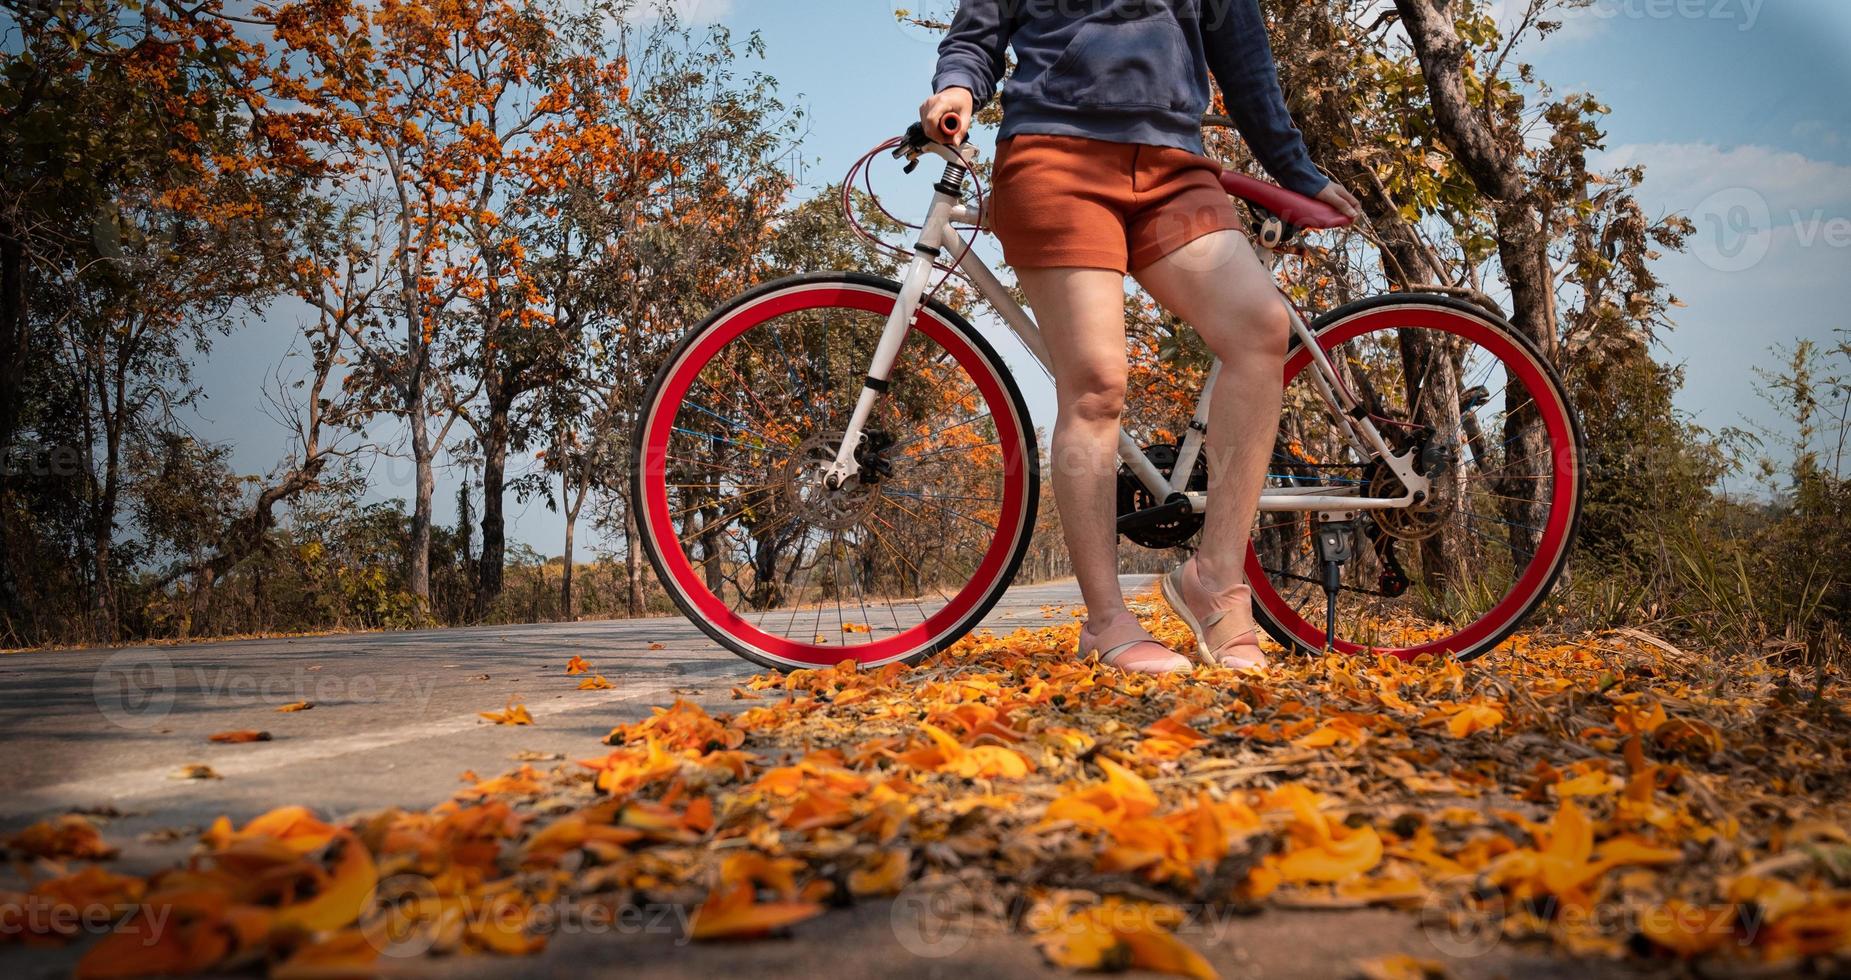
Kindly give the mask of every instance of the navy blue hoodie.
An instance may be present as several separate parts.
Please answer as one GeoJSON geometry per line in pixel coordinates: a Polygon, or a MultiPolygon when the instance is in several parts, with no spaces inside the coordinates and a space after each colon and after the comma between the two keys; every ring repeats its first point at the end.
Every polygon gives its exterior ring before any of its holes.
{"type": "Polygon", "coordinates": [[[1202,154],[1201,118],[1212,102],[1208,74],[1212,69],[1236,126],[1263,167],[1285,187],[1313,197],[1330,182],[1315,167],[1285,105],[1258,0],[963,0],[941,45],[933,90],[961,86],[971,90],[979,107],[994,96],[1009,46],[1014,48],[1018,65],[1004,93],[1003,138],[1030,133],[1071,135],[1113,142],[1171,146],[1202,154]]]}

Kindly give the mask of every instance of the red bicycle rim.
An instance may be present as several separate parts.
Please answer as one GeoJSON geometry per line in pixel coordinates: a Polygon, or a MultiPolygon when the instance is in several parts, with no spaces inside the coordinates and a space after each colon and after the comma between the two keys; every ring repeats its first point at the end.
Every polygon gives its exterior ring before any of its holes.
{"type": "MultiPolygon", "coordinates": [[[[1405,648],[1374,648],[1339,639],[1332,646],[1343,654],[1386,653],[1408,661],[1424,654],[1452,654],[1472,648],[1502,631],[1548,586],[1559,555],[1567,548],[1578,479],[1572,428],[1561,405],[1555,404],[1541,413],[1548,431],[1556,491],[1535,556],[1502,601],[1461,631],[1424,644],[1405,648]]],[[[1555,391],[1545,371],[1529,352],[1508,337],[1456,312],[1432,307],[1395,306],[1365,313],[1321,332],[1316,339],[1325,351],[1370,332],[1401,327],[1432,329],[1460,336],[1484,347],[1511,368],[1533,394],[1555,391]]],[[[1251,541],[1245,565],[1255,599],[1272,619],[1308,648],[1321,649],[1326,641],[1323,629],[1304,618],[1272,586],[1251,541]]],[[[1310,350],[1301,345],[1285,364],[1286,385],[1311,364],[1310,350]]]]}
{"type": "Polygon", "coordinates": [[[958,331],[921,308],[911,327],[949,352],[981,391],[997,429],[1005,473],[998,529],[970,581],[941,608],[902,632],[865,644],[821,645],[800,643],[766,632],[730,608],[706,587],[673,534],[666,475],[668,447],[675,414],[666,407],[679,405],[705,365],[725,345],[759,324],[794,311],[841,306],[884,315],[892,311],[894,296],[889,292],[843,284],[812,284],[772,293],[729,313],[679,355],[657,400],[645,431],[643,466],[644,501],[654,545],[672,581],[663,583],[679,592],[716,628],[766,657],[796,667],[830,666],[849,658],[863,664],[884,663],[957,638],[953,634],[977,606],[996,577],[1004,573],[1020,536],[1027,532],[1025,516],[1023,433],[1008,395],[989,362],[958,331]]]}

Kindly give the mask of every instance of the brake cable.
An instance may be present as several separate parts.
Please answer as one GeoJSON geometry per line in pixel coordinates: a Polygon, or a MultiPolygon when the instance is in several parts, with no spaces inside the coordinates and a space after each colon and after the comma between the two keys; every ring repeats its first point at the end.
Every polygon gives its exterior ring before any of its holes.
{"type": "MultiPolygon", "coordinates": [[[[861,181],[863,192],[885,218],[903,229],[922,230],[924,226],[901,218],[885,208],[872,186],[870,163],[878,156],[904,147],[907,141],[900,136],[887,140],[866,153],[852,165],[843,181],[842,208],[851,230],[860,238],[882,251],[904,260],[911,260],[914,252],[891,244],[864,226],[855,213],[853,195],[857,178],[861,181]]],[[[983,228],[979,225],[952,225],[953,230],[969,230],[968,238],[961,234],[962,247],[950,264],[934,259],[932,266],[946,273],[925,292],[922,298],[932,298],[954,274],[974,286],[974,282],[957,267],[972,250],[983,228]]],[[[982,181],[973,167],[965,166],[965,170],[972,181],[977,215],[982,216],[986,194],[982,181]]]]}

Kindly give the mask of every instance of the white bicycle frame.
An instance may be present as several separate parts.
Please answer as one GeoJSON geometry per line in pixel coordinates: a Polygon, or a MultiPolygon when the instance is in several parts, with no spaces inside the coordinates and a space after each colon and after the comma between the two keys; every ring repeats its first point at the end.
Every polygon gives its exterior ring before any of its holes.
{"type": "MultiPolygon", "coordinates": [[[[933,142],[924,149],[947,160],[947,179],[940,181],[902,281],[902,290],[881,336],[835,460],[822,476],[832,486],[839,486],[859,470],[854,457],[870,412],[887,386],[889,375],[916,315],[936,262],[950,252],[957,269],[969,278],[1042,367],[1052,373],[1047,347],[1036,324],[977,254],[958,235],[953,225],[982,226],[984,217],[946,188],[957,188],[969,161],[952,148],[933,142]]],[[[1359,511],[1407,508],[1425,498],[1429,482],[1414,471],[1413,452],[1395,454],[1354,395],[1345,386],[1304,320],[1282,294],[1296,339],[1310,352],[1314,385],[1333,418],[1342,425],[1359,457],[1380,459],[1399,480],[1406,493],[1398,497],[1366,497],[1361,487],[1342,489],[1328,486],[1268,487],[1259,500],[1260,512],[1316,512],[1326,520],[1347,520],[1359,511]]],[[[1158,502],[1186,499],[1190,513],[1206,513],[1207,494],[1186,487],[1204,445],[1213,385],[1221,367],[1218,359],[1211,366],[1170,476],[1166,478],[1122,428],[1118,435],[1118,456],[1158,502]]],[[[1268,270],[1275,268],[1279,254],[1263,242],[1255,243],[1268,270]]]]}

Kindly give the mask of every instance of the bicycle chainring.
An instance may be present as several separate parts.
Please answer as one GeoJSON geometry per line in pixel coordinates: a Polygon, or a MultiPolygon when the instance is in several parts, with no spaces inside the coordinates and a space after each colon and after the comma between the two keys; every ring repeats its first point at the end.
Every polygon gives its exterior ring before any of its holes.
{"type": "MultiPolygon", "coordinates": [[[[1125,532],[1125,537],[1142,548],[1159,550],[1181,546],[1194,538],[1201,528],[1204,518],[1198,514],[1187,514],[1176,518],[1125,532]]],[[[1164,501],[1156,499],[1131,470],[1121,464],[1118,472],[1117,513],[1119,517],[1158,506],[1164,501]]],[[[1180,454],[1179,445],[1161,444],[1146,447],[1143,454],[1167,480],[1171,475],[1180,454]]],[[[1186,490],[1206,492],[1208,484],[1206,454],[1198,454],[1186,490]]]]}

